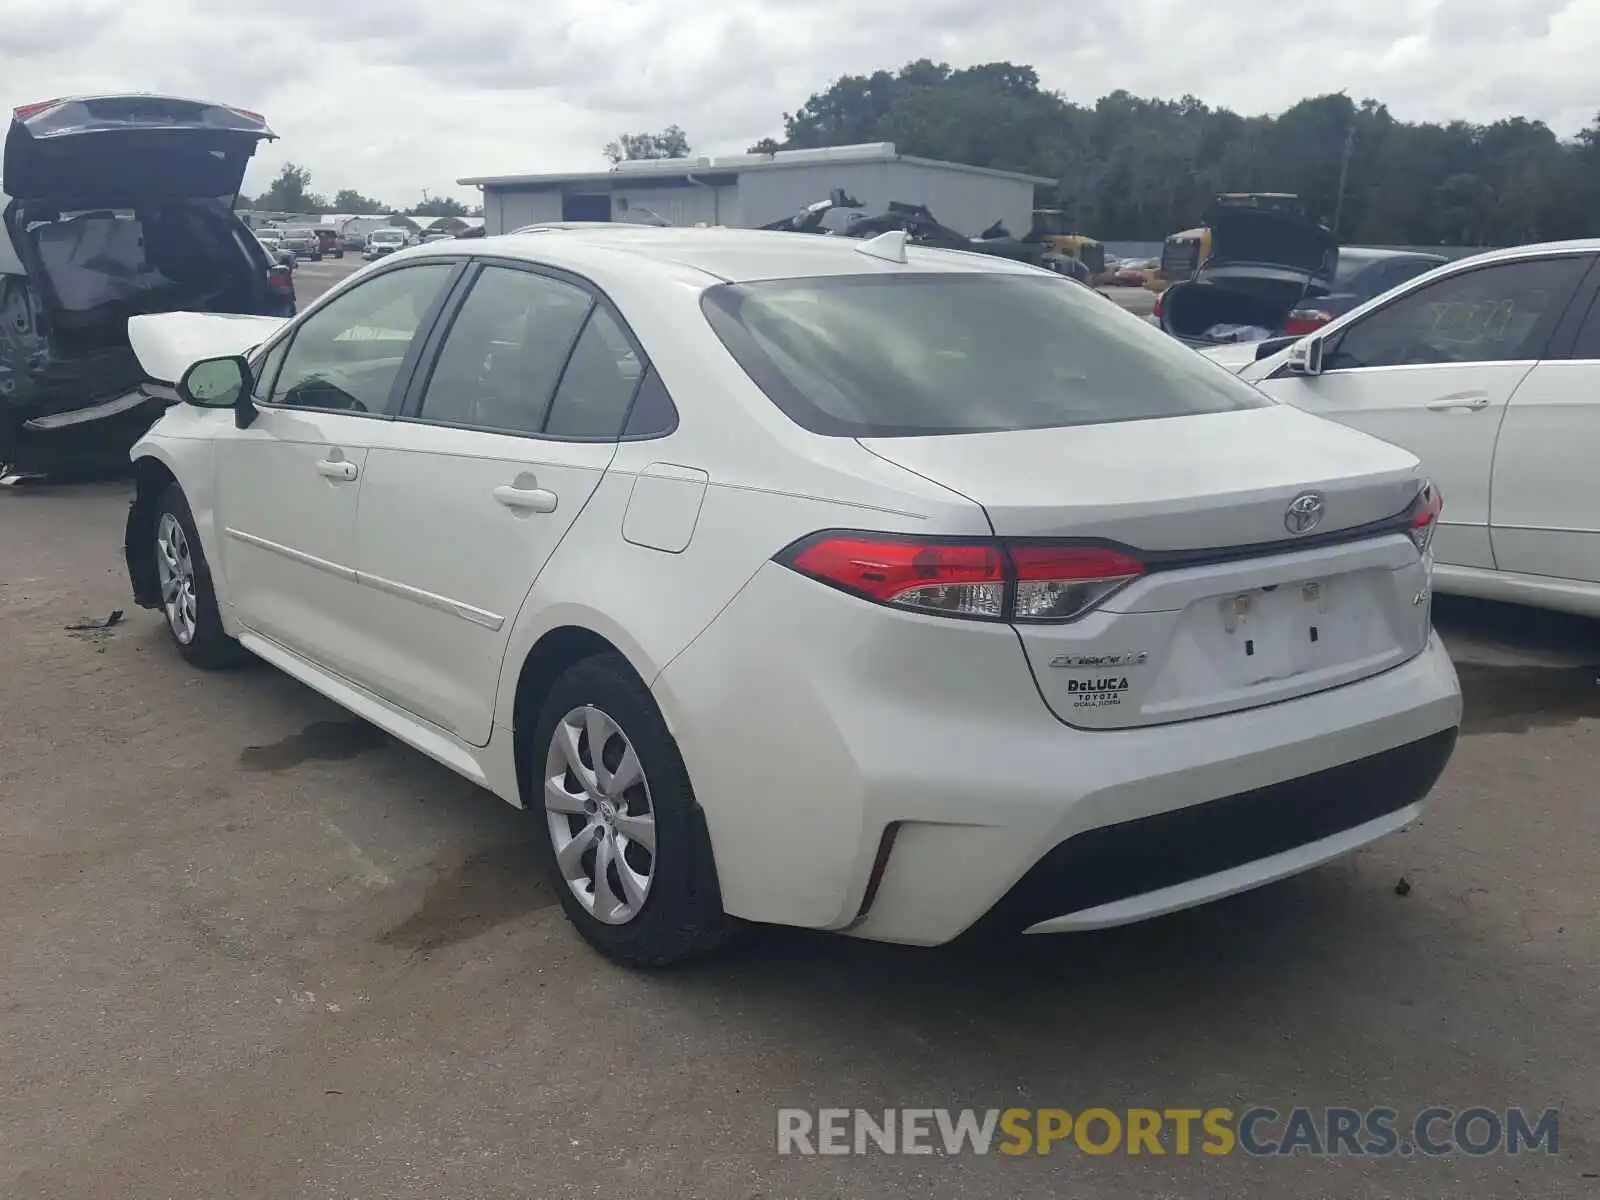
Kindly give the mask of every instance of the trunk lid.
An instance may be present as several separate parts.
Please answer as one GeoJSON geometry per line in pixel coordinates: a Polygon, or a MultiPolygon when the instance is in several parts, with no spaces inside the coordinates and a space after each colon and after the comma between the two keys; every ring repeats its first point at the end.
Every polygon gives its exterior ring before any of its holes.
{"type": "Polygon", "coordinates": [[[207,358],[246,354],[287,323],[287,318],[227,314],[178,312],[132,316],[127,323],[129,341],[141,368],[151,380],[174,385],[192,363],[207,358]]]}
{"type": "Polygon", "coordinates": [[[1274,209],[1223,205],[1213,207],[1206,218],[1212,233],[1211,253],[1200,269],[1208,276],[1217,269],[1258,268],[1291,272],[1310,279],[1325,288],[1330,288],[1337,268],[1338,245],[1330,229],[1294,212],[1274,209]]]}
{"type": "Polygon", "coordinates": [[[983,506],[997,535],[1007,539],[1074,539],[1129,548],[1146,563],[1146,572],[1088,613],[1065,624],[1016,624],[1044,701],[1064,722],[1086,728],[1124,728],[1206,716],[1272,703],[1352,681],[1398,665],[1423,650],[1428,639],[1427,566],[1406,532],[1405,514],[1422,482],[1416,459],[1405,451],[1282,405],[1236,412],[1058,429],[938,437],[861,439],[871,452],[951,488],[983,506]],[[1310,492],[1320,498],[1323,516],[1310,530],[1291,533],[1290,505],[1310,492]]]}
{"type": "Polygon", "coordinates": [[[63,99],[16,108],[6,137],[2,176],[7,194],[19,199],[114,206],[206,198],[236,200],[247,165],[260,142],[276,137],[260,115],[222,105],[153,95],[131,94],[63,99]]]}

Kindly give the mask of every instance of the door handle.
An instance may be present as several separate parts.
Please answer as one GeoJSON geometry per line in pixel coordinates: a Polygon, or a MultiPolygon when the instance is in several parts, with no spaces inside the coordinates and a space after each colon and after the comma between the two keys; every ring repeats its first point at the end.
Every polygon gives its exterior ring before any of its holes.
{"type": "Polygon", "coordinates": [[[356,464],[347,460],[337,459],[325,459],[317,462],[316,467],[319,474],[327,478],[336,480],[351,481],[355,480],[359,473],[356,464]]]}
{"type": "Polygon", "coordinates": [[[1488,394],[1480,392],[1470,392],[1443,397],[1429,402],[1424,406],[1430,411],[1476,411],[1487,407],[1490,402],[1488,394]]]}
{"type": "Polygon", "coordinates": [[[555,512],[559,499],[555,493],[546,489],[534,487],[525,488],[508,485],[500,485],[493,490],[493,495],[496,501],[504,506],[512,509],[544,514],[555,512]]]}

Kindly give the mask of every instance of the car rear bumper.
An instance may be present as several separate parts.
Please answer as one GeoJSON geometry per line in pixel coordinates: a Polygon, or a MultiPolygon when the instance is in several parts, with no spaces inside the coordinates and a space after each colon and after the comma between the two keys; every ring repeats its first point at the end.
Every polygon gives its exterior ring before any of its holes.
{"type": "Polygon", "coordinates": [[[1456,674],[1439,640],[1399,667],[1355,683],[1243,712],[1143,728],[1085,732],[1064,726],[1043,704],[1012,629],[880,609],[770,565],[653,685],[679,743],[708,823],[726,908],[747,919],[841,930],[880,940],[934,945],[989,928],[1058,930],[1124,923],[1244,890],[1336,857],[1408,823],[1448,757],[1462,709],[1456,674]],[[1360,795],[1331,804],[1329,798],[1351,788],[1360,795]]]}
{"type": "Polygon", "coordinates": [[[1055,932],[1123,924],[1187,907],[1287,877],[1340,856],[1409,824],[1452,754],[1457,734],[1454,727],[1379,753],[1304,776],[1158,814],[1082,831],[1050,849],[979,923],[979,928],[1008,932],[1055,932]]]}

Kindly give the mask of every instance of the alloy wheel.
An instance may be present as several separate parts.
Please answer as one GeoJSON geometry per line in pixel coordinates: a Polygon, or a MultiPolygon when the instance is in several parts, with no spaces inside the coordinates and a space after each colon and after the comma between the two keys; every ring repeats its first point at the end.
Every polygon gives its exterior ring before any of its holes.
{"type": "Polygon", "coordinates": [[[196,636],[198,613],[195,569],[189,544],[181,524],[172,513],[163,513],[158,524],[156,539],[156,563],[164,612],[174,635],[182,645],[190,645],[196,636]]]}
{"type": "Polygon", "coordinates": [[[546,757],[543,790],[545,809],[557,864],[571,891],[587,912],[606,925],[623,925],[638,915],[648,897],[655,869],[655,821],[648,781],[633,745],[616,721],[600,709],[587,704],[570,710],[554,727],[546,757]]]}

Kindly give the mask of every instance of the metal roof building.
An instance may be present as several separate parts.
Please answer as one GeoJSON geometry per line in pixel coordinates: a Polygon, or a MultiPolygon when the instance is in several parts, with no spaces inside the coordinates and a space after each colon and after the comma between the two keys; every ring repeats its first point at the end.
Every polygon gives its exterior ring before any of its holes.
{"type": "Polygon", "coordinates": [[[544,221],[652,221],[658,217],[673,225],[709,224],[751,228],[784,218],[839,187],[862,203],[864,213],[881,212],[891,200],[927,205],[941,223],[973,236],[999,220],[1019,237],[1031,227],[1035,187],[1053,185],[1056,180],[898,154],[893,143],[873,143],[820,149],[678,159],[625,161],[606,172],[474,177],[457,181],[482,190],[487,233],[493,234],[544,221]]]}

